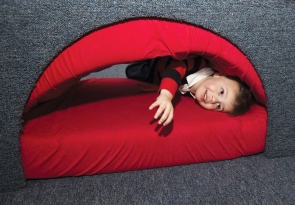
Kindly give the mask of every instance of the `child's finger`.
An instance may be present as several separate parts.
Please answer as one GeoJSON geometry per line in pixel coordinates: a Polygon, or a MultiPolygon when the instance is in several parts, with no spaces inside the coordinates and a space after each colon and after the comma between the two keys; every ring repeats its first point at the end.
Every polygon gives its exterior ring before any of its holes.
{"type": "Polygon", "coordinates": [[[159,102],[155,101],[157,102],[154,102],[154,103],[150,105],[149,110],[151,110],[156,107],[159,106],[159,102]]]}
{"type": "Polygon", "coordinates": [[[165,110],[164,108],[163,113],[158,123],[159,124],[163,124],[161,123],[166,122],[170,114],[170,109],[167,109],[165,106],[165,110]]]}
{"type": "Polygon", "coordinates": [[[166,120],[163,124],[163,126],[165,126],[169,124],[173,119],[173,112],[172,110],[169,114],[168,118],[166,120]]]}
{"type": "Polygon", "coordinates": [[[163,117],[164,113],[162,113],[166,110],[161,106],[160,106],[157,111],[154,117],[156,119],[157,119],[161,116],[160,120],[159,120],[159,124],[162,124],[160,122],[162,122],[163,117]]]}

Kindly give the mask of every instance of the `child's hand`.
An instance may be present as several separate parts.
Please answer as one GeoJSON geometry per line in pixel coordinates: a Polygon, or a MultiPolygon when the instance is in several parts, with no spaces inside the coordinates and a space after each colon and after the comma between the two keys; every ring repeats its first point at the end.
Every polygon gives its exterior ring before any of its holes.
{"type": "Polygon", "coordinates": [[[158,109],[154,117],[156,119],[160,118],[158,122],[158,124],[162,124],[162,122],[165,127],[167,125],[172,121],[173,117],[173,113],[174,109],[172,103],[172,95],[168,90],[162,89],[164,90],[161,90],[160,94],[157,98],[157,100],[148,108],[151,110],[155,107],[159,106],[158,107],[158,109]]]}

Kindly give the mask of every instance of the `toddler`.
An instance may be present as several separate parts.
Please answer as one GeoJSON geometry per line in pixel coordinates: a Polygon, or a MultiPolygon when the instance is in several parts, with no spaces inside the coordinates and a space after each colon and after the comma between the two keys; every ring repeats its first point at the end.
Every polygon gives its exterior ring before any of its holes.
{"type": "MultiPolygon", "coordinates": [[[[189,93],[194,98],[199,105],[208,110],[214,110],[228,113],[233,116],[242,114],[249,110],[252,100],[252,96],[248,87],[237,77],[227,76],[213,70],[207,66],[207,61],[200,56],[192,58],[182,61],[175,60],[170,57],[163,57],[129,65],[126,70],[126,77],[152,83],[155,85],[159,85],[158,90],[159,94],[156,100],[149,108],[151,110],[158,106],[154,119],[158,119],[158,123],[167,126],[173,119],[173,113],[174,109],[172,104],[172,100],[178,89],[183,94],[189,93]]],[[[151,90],[152,86],[147,87],[141,86],[141,89],[146,90],[151,90]]]]}

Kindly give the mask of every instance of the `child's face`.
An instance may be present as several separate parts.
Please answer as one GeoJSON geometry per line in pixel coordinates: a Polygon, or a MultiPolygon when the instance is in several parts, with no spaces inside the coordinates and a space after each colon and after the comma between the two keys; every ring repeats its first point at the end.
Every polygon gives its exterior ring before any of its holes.
{"type": "Polygon", "coordinates": [[[214,110],[224,112],[229,112],[233,110],[233,102],[235,101],[237,93],[238,93],[239,86],[237,82],[228,78],[217,73],[212,76],[207,77],[196,85],[196,89],[194,93],[196,99],[201,106],[206,109],[210,110],[214,110]]]}

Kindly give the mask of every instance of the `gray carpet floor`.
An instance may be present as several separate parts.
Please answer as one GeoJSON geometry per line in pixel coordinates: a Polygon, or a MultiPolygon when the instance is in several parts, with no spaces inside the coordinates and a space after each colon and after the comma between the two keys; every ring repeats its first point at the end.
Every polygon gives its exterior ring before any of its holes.
{"type": "Polygon", "coordinates": [[[17,191],[4,193],[0,194],[0,204],[237,204],[295,204],[295,157],[288,157],[272,159],[265,158],[262,153],[258,155],[252,156],[232,160],[171,167],[119,173],[115,173],[91,176],[71,177],[55,179],[35,180],[27,180],[27,188],[17,191]]]}

